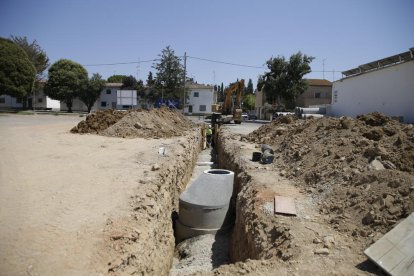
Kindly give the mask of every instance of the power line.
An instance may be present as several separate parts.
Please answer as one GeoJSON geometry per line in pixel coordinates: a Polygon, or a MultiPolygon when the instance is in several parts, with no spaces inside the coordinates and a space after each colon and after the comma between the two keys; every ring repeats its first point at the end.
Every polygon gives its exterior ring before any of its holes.
{"type": "Polygon", "coordinates": [[[152,59],[150,60],[139,61],[125,62],[110,63],[96,64],[92,64],[82,65],[85,66],[107,66],[118,65],[135,64],[145,63],[152,62],[160,60],[161,59],[152,59]]]}
{"type": "MultiPolygon", "coordinates": [[[[215,63],[224,64],[233,66],[244,67],[260,69],[269,69],[265,66],[258,66],[242,64],[235,63],[223,61],[209,59],[191,56],[187,56],[187,58],[189,58],[204,61],[215,63]]],[[[121,65],[136,64],[152,62],[161,60],[159,59],[151,59],[149,60],[140,61],[122,62],[111,63],[91,64],[87,64],[82,66],[110,66],[121,65]]],[[[340,70],[331,70],[333,71],[325,70],[313,70],[310,72],[323,72],[321,73],[328,72],[340,72],[340,70]]]]}
{"type": "Polygon", "coordinates": [[[262,69],[266,67],[262,66],[258,66],[248,65],[233,63],[221,61],[214,60],[202,58],[197,57],[187,56],[187,58],[190,58],[205,61],[216,63],[225,64],[235,66],[244,67],[255,68],[262,69]]]}

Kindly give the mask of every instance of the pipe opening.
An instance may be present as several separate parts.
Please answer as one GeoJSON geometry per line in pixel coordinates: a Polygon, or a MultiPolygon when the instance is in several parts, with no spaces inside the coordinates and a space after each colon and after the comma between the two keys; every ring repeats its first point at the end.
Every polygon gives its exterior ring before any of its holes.
{"type": "Polygon", "coordinates": [[[230,174],[233,172],[226,170],[219,169],[215,169],[213,170],[209,170],[203,171],[208,174],[212,174],[225,175],[230,174]]]}
{"type": "Polygon", "coordinates": [[[222,169],[215,169],[217,165],[215,150],[207,150],[200,153],[198,159],[200,164],[204,162],[208,169],[200,170],[197,171],[197,165],[194,169],[193,176],[198,175],[187,188],[185,196],[180,195],[180,203],[177,217],[175,213],[172,217],[175,241],[175,250],[173,263],[170,271],[170,275],[178,275],[187,274],[195,272],[206,272],[221,266],[231,263],[230,256],[230,236],[232,235],[235,218],[234,209],[231,198],[233,193],[234,179],[234,172],[222,169]],[[214,164],[211,165],[204,161],[210,159],[214,164]]]}

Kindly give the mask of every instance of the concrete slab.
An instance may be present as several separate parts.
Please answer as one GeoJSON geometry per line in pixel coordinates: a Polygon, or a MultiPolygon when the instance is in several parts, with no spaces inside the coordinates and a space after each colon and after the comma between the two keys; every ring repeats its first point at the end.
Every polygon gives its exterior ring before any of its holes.
{"type": "Polygon", "coordinates": [[[379,240],[363,252],[368,256],[368,258],[374,262],[391,275],[414,275],[414,212],[412,214],[396,226],[379,240]]]}
{"type": "Polygon", "coordinates": [[[292,215],[296,216],[296,209],[294,199],[290,197],[279,196],[275,196],[275,209],[274,209],[276,214],[283,214],[292,215]]]}

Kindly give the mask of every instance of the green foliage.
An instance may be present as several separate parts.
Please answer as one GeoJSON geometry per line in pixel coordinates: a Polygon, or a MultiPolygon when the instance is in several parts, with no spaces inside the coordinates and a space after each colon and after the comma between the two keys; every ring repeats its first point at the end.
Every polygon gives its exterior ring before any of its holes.
{"type": "Polygon", "coordinates": [[[306,90],[307,86],[307,82],[303,78],[303,76],[311,72],[310,64],[314,58],[298,52],[298,53],[292,55],[288,61],[284,57],[270,58],[267,62],[267,66],[270,71],[259,77],[258,85],[258,89],[263,90],[269,103],[276,104],[284,103],[289,108],[293,108],[295,105],[296,98],[306,90]]]}
{"type": "Polygon", "coordinates": [[[150,71],[147,78],[147,86],[151,87],[152,86],[155,84],[155,80],[154,80],[152,72],[150,71]]]}
{"type": "Polygon", "coordinates": [[[183,67],[181,63],[181,59],[175,55],[174,51],[168,45],[162,52],[159,63],[154,64],[153,68],[157,70],[155,82],[156,82],[156,86],[159,90],[163,89],[164,97],[165,98],[180,99],[183,87],[183,83],[184,71],[183,67]]]}
{"type": "Polygon", "coordinates": [[[36,71],[24,50],[16,44],[10,40],[0,37],[0,94],[6,94],[17,98],[26,96],[31,91],[35,78],[36,71]]]}
{"type": "Polygon", "coordinates": [[[36,80],[41,80],[44,76],[44,72],[50,64],[49,63],[49,59],[46,54],[44,50],[40,47],[36,40],[30,43],[28,42],[27,37],[11,36],[11,39],[25,51],[29,59],[32,63],[36,70],[36,80]]]}
{"type": "Polygon", "coordinates": [[[243,97],[242,102],[243,100],[243,110],[253,110],[255,107],[255,103],[256,99],[254,95],[252,94],[247,94],[243,97]]]}
{"type": "Polygon", "coordinates": [[[124,75],[114,75],[110,76],[107,80],[107,82],[112,83],[123,83],[123,80],[128,76],[124,75]]]}
{"type": "Polygon", "coordinates": [[[122,82],[123,83],[122,88],[129,89],[135,89],[135,88],[137,85],[137,81],[135,77],[131,75],[130,75],[126,77],[125,77],[122,82]]]}
{"type": "Polygon", "coordinates": [[[68,112],[72,112],[72,105],[73,99],[79,96],[81,92],[85,90],[87,86],[88,82],[88,74],[85,68],[81,65],[77,63],[70,60],[62,59],[53,64],[49,69],[48,74],[49,78],[45,86],[45,94],[54,99],[59,100],[65,103],[68,108],[68,112]]]}
{"type": "Polygon", "coordinates": [[[253,83],[251,79],[249,79],[247,86],[245,90],[245,94],[253,94],[254,90],[253,85],[253,83]]]}
{"type": "Polygon", "coordinates": [[[225,97],[224,92],[224,85],[222,81],[220,88],[219,89],[218,96],[218,100],[216,101],[220,102],[224,102],[225,97]]]}
{"type": "Polygon", "coordinates": [[[89,113],[94,104],[99,97],[101,92],[104,88],[106,83],[104,79],[103,81],[101,74],[95,73],[88,81],[85,87],[85,89],[81,90],[79,96],[80,100],[87,106],[88,112],[89,113]]]}

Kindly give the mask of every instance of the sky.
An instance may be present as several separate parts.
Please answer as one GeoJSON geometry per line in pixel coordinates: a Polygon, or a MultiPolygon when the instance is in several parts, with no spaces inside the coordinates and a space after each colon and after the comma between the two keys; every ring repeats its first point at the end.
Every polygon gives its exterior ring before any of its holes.
{"type": "Polygon", "coordinates": [[[0,37],[26,36],[29,41],[36,40],[48,55],[51,64],[63,58],[72,60],[85,66],[89,74],[98,73],[106,78],[114,74],[132,75],[145,81],[149,71],[155,72],[152,60],[159,58],[162,50],[169,45],[180,58],[187,54],[187,77],[193,77],[198,83],[227,85],[239,79],[252,79],[256,85],[258,76],[266,72],[265,62],[272,57],[283,56],[287,57],[299,51],[315,58],[311,64],[312,72],[306,78],[324,78],[331,81],[339,79],[342,71],[348,70],[363,64],[403,52],[414,46],[414,0],[294,0],[286,1],[272,0],[164,0],[35,0],[0,0],[0,37]],[[237,66],[206,61],[194,58],[199,58],[255,67],[237,66]],[[97,64],[120,63],[141,62],[132,64],[89,66],[97,64]]]}

